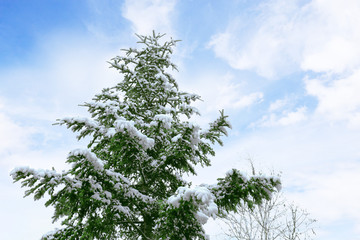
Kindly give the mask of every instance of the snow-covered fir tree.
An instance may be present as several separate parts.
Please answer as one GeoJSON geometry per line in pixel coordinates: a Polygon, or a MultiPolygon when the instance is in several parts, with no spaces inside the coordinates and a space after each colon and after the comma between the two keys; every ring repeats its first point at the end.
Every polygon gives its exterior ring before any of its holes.
{"type": "Polygon", "coordinates": [[[113,87],[104,89],[89,102],[84,104],[91,114],[90,118],[69,117],[58,120],[57,124],[66,126],[78,134],[78,139],[88,137],[90,141],[87,148],[71,150],[66,161],[72,166],[69,171],[38,170],[27,167],[19,167],[10,172],[14,181],[21,181],[23,187],[28,187],[24,196],[34,195],[35,201],[47,195],[48,199],[45,205],[54,207],[53,221],[60,220],[63,228],[45,234],[41,239],[85,239],[131,239],[154,240],[207,239],[203,227],[209,217],[223,217],[230,211],[235,211],[239,203],[245,203],[250,207],[270,198],[271,192],[280,187],[280,180],[275,177],[255,177],[247,178],[234,168],[215,183],[191,187],[191,183],[181,178],[185,174],[196,174],[195,165],[210,166],[210,157],[215,154],[212,145],[218,143],[222,145],[221,136],[226,135],[230,124],[222,110],[218,119],[209,124],[208,129],[203,129],[189,120],[192,115],[200,113],[190,104],[201,98],[197,95],[180,91],[175,80],[169,73],[169,69],[177,69],[170,61],[170,56],[177,41],[172,40],[161,43],[161,35],[154,33],[150,36],[138,36],[143,48],[125,50],[124,55],[113,58],[109,64],[123,75],[123,80],[113,87]],[[187,121],[183,120],[186,115],[187,121]]]}

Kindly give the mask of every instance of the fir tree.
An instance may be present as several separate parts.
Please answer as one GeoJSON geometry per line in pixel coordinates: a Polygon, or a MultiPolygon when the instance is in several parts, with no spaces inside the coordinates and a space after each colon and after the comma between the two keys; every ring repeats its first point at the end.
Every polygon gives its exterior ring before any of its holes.
{"type": "Polygon", "coordinates": [[[114,87],[105,89],[90,102],[85,104],[92,118],[66,118],[58,120],[56,124],[63,125],[78,133],[77,139],[87,137],[91,139],[86,149],[77,149],[70,152],[66,162],[72,165],[70,170],[59,173],[54,170],[37,170],[27,167],[16,168],[10,173],[14,181],[21,181],[23,187],[28,187],[24,196],[34,195],[35,200],[42,198],[46,193],[49,198],[45,205],[54,207],[53,221],[61,220],[62,229],[57,229],[44,235],[42,239],[145,239],[149,240],[158,239],[206,239],[203,227],[209,217],[223,217],[230,211],[236,211],[236,207],[241,203],[245,203],[250,207],[270,198],[271,192],[281,185],[276,177],[255,177],[247,178],[234,168],[214,184],[193,187],[181,177],[185,174],[196,174],[194,167],[199,164],[203,166],[210,166],[210,157],[215,154],[212,145],[216,143],[222,144],[220,137],[227,134],[227,128],[231,127],[222,110],[217,120],[209,124],[209,128],[204,130],[188,120],[192,115],[200,113],[190,104],[201,98],[197,95],[180,91],[175,80],[169,73],[169,69],[177,69],[170,61],[170,56],[177,41],[171,40],[160,44],[162,35],[153,33],[153,36],[138,36],[143,49],[125,49],[124,55],[113,58],[109,64],[123,75],[123,80],[114,87]]]}

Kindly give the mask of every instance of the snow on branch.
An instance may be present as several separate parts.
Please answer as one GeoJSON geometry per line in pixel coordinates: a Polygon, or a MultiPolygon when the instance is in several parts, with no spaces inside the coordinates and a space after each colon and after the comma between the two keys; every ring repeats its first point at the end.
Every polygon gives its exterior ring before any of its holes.
{"type": "MultiPolygon", "coordinates": [[[[154,200],[150,197],[141,193],[137,190],[131,186],[131,181],[120,173],[113,171],[110,169],[104,169],[104,164],[102,160],[96,157],[96,155],[87,149],[75,149],[69,153],[69,157],[75,156],[84,156],[83,160],[76,160],[77,166],[82,165],[79,167],[84,167],[84,161],[89,162],[93,166],[94,170],[98,172],[103,176],[107,176],[114,181],[114,189],[124,191],[124,195],[133,198],[138,198],[145,202],[153,202],[154,200]]],[[[91,184],[93,190],[102,190],[100,183],[95,183],[93,178],[89,179],[85,179],[91,184]]],[[[94,195],[95,199],[99,199],[98,195],[94,195]]]]}
{"type": "Polygon", "coordinates": [[[111,138],[118,133],[123,133],[128,134],[131,138],[138,139],[138,143],[145,149],[152,148],[154,145],[154,139],[148,137],[135,127],[135,122],[126,120],[124,117],[120,117],[113,123],[113,127],[108,128],[91,119],[86,118],[82,117],[74,117],[70,118],[65,118],[58,120],[58,124],[62,125],[65,124],[69,128],[71,128],[74,132],[79,131],[80,133],[77,139],[79,139],[95,132],[99,135],[111,138]]]}
{"type": "Polygon", "coordinates": [[[112,128],[109,128],[105,134],[107,136],[111,137],[117,133],[119,132],[124,133],[127,129],[127,133],[133,138],[139,139],[140,141],[139,142],[141,146],[145,149],[152,148],[154,145],[154,139],[148,137],[142,133],[134,126],[136,122],[132,121],[128,121],[124,118],[119,118],[119,119],[115,121],[114,126],[116,127],[112,128]]]}
{"type": "Polygon", "coordinates": [[[197,219],[199,223],[204,224],[206,223],[209,217],[215,218],[218,211],[217,206],[214,201],[215,199],[214,195],[210,191],[210,190],[204,187],[198,186],[194,188],[183,187],[179,187],[175,195],[171,196],[167,201],[172,207],[178,208],[183,201],[188,202],[190,201],[198,210],[195,214],[195,218],[197,219]]]}
{"type": "Polygon", "coordinates": [[[171,124],[173,120],[172,116],[171,116],[167,114],[159,114],[155,115],[153,119],[154,119],[151,123],[150,121],[150,126],[156,126],[159,122],[162,123],[165,129],[169,129],[171,128],[171,124]]]}
{"type": "Polygon", "coordinates": [[[51,178],[58,179],[63,175],[58,173],[54,170],[50,170],[38,169],[38,170],[30,168],[26,166],[22,166],[24,167],[18,167],[14,169],[10,172],[10,174],[15,181],[20,175],[31,175],[36,179],[38,180],[44,178],[51,178]]]}
{"type": "Polygon", "coordinates": [[[96,155],[87,149],[74,149],[76,150],[72,150],[69,154],[68,157],[75,156],[84,156],[86,161],[88,161],[93,166],[96,171],[103,171],[104,169],[104,165],[103,161],[96,157],[96,155]]]}
{"type": "Polygon", "coordinates": [[[220,135],[224,135],[227,136],[228,134],[226,127],[231,129],[232,127],[230,123],[227,118],[229,117],[225,115],[223,110],[219,112],[221,114],[219,118],[213,122],[209,124],[209,129],[202,131],[201,136],[201,138],[204,138],[211,141],[214,144],[216,142],[223,146],[223,143],[220,138],[222,136],[220,135]]]}
{"type": "Polygon", "coordinates": [[[262,200],[266,199],[270,199],[272,192],[281,190],[281,183],[279,177],[268,176],[253,176],[249,178],[236,169],[233,169],[228,172],[224,178],[219,178],[217,184],[208,186],[211,191],[216,197],[216,202],[220,210],[227,212],[232,211],[236,211],[236,206],[241,204],[242,200],[251,208],[256,204],[261,204],[262,200]]]}

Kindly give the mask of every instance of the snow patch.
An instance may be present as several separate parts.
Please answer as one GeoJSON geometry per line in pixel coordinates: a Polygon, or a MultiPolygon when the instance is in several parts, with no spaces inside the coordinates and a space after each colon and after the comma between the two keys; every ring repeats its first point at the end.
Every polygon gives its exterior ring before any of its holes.
{"type": "Polygon", "coordinates": [[[177,208],[180,206],[180,200],[187,201],[193,201],[194,206],[197,206],[198,210],[195,215],[195,217],[201,224],[205,224],[210,216],[211,217],[215,218],[218,212],[218,208],[214,201],[216,197],[211,193],[209,189],[205,187],[198,186],[194,188],[183,187],[179,187],[176,194],[170,197],[167,202],[174,207],[177,208]]]}

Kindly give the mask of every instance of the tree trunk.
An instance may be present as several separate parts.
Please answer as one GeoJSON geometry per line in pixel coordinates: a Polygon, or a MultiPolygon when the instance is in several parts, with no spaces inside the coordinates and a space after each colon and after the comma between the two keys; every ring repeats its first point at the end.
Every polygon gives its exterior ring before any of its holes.
{"type": "Polygon", "coordinates": [[[144,222],[142,226],[143,238],[145,240],[153,240],[153,232],[154,222],[153,218],[149,215],[145,215],[144,218],[144,222]]]}

